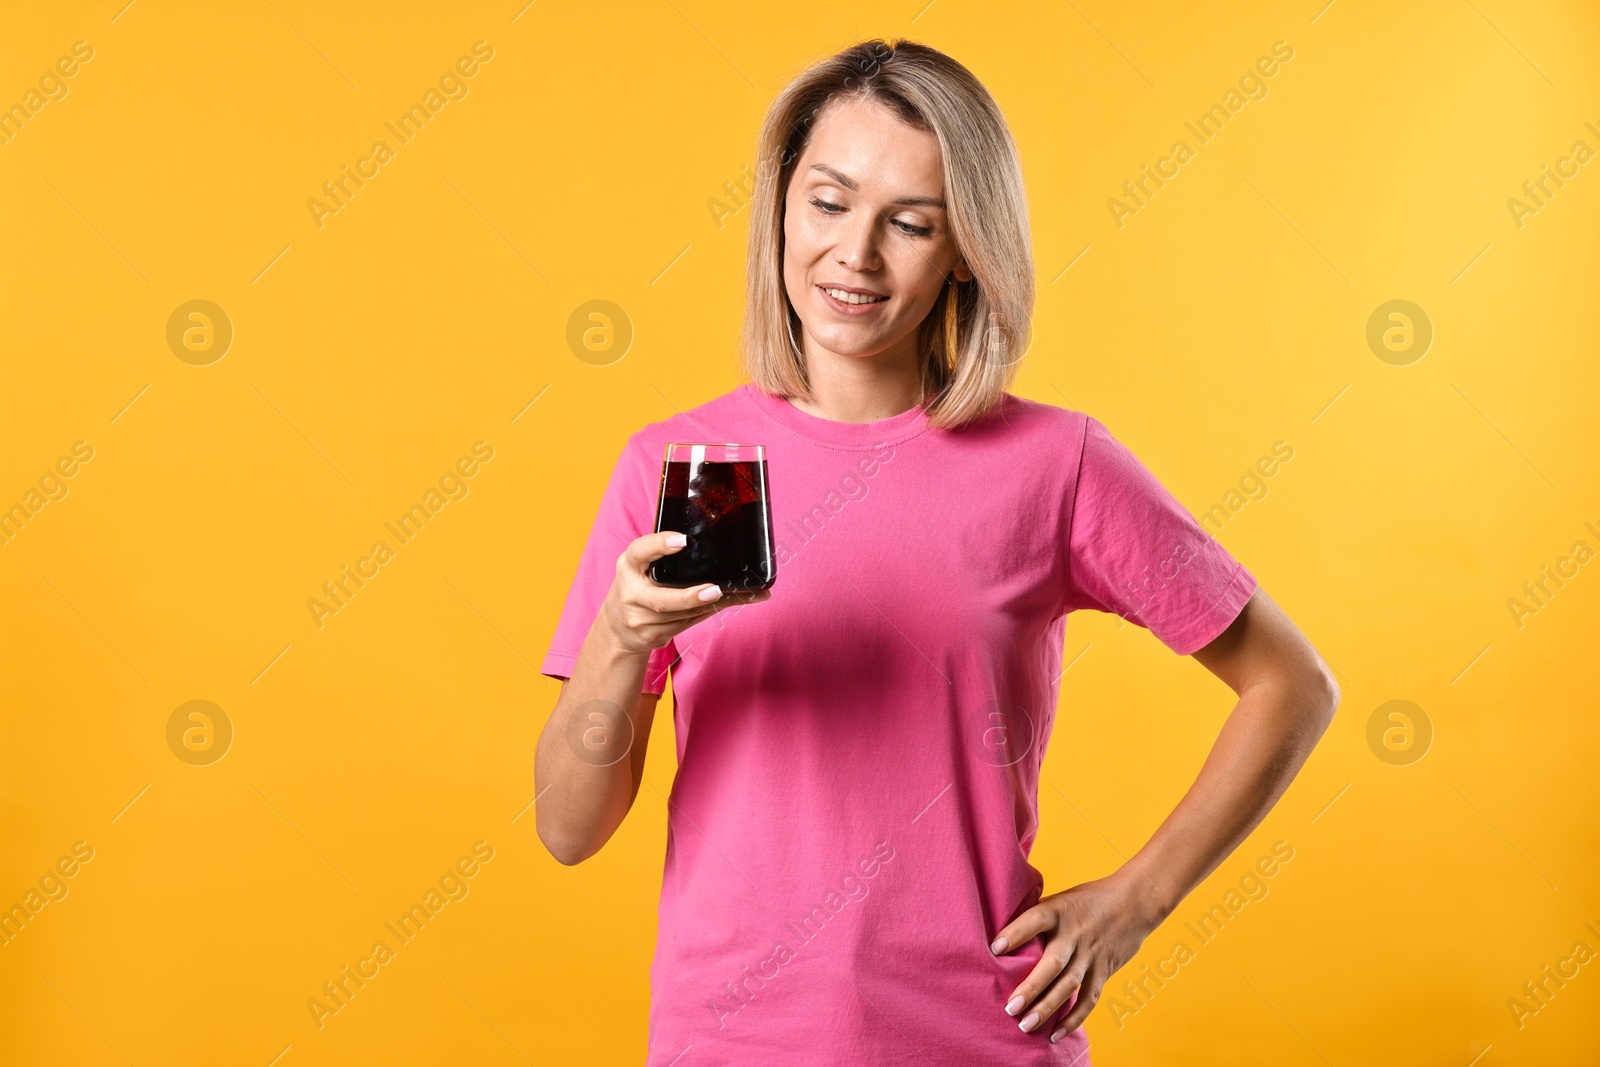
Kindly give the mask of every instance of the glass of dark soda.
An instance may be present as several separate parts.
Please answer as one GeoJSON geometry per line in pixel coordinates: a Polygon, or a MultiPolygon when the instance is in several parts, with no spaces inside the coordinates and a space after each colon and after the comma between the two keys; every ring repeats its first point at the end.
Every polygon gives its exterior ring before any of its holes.
{"type": "Polygon", "coordinates": [[[760,445],[696,443],[670,443],[666,446],[655,528],[656,532],[672,531],[686,534],[687,544],[677,552],[655,560],[650,566],[650,578],[658,584],[681,589],[712,582],[724,590],[762,591],[774,585],[776,568],[764,447],[760,445]]]}

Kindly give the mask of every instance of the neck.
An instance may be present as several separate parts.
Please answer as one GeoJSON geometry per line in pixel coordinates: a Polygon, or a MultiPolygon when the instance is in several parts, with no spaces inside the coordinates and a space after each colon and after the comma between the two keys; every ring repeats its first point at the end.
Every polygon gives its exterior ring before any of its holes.
{"type": "Polygon", "coordinates": [[[851,423],[871,422],[901,414],[924,400],[915,350],[915,336],[907,337],[903,345],[872,356],[843,356],[825,350],[807,335],[804,339],[807,368],[812,397],[809,401],[793,397],[790,402],[803,412],[832,421],[851,423]]]}

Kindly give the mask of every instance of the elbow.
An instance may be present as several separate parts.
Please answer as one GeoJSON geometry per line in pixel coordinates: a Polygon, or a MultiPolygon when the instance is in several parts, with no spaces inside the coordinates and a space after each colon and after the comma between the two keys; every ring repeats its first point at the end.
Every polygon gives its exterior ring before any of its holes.
{"type": "Polygon", "coordinates": [[[551,814],[534,807],[533,820],[533,831],[539,835],[539,843],[562,867],[572,867],[590,857],[571,833],[564,832],[551,814]]]}
{"type": "Polygon", "coordinates": [[[575,866],[593,854],[593,850],[584,848],[579,844],[551,835],[547,835],[541,827],[539,835],[541,843],[557,862],[565,866],[575,866]]]}
{"type": "Polygon", "coordinates": [[[1339,706],[1342,694],[1334,674],[1327,664],[1318,657],[1317,668],[1307,688],[1313,695],[1313,705],[1318,711],[1318,727],[1317,734],[1319,738],[1331,722],[1339,706]]]}
{"type": "Polygon", "coordinates": [[[564,866],[575,866],[594,854],[598,849],[591,844],[570,833],[564,833],[559,828],[549,825],[548,820],[536,817],[536,829],[540,842],[554,859],[564,866]]]}

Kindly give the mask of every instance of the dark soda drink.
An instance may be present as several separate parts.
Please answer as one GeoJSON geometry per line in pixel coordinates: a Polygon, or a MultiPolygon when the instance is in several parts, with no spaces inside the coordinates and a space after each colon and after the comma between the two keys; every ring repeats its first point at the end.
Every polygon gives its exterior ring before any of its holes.
{"type": "Polygon", "coordinates": [[[688,543],[682,548],[651,563],[650,576],[657,584],[681,589],[712,582],[724,590],[763,590],[775,584],[776,568],[763,446],[673,443],[666,448],[655,530],[685,533],[688,543]]]}

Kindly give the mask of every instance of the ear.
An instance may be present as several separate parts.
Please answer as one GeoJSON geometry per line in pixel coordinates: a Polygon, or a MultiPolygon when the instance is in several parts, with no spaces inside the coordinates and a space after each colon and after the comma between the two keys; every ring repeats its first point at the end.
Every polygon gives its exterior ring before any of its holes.
{"type": "Polygon", "coordinates": [[[952,272],[958,281],[964,283],[971,281],[973,277],[972,273],[968,270],[964,260],[958,260],[952,272]]]}

